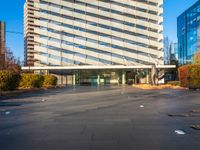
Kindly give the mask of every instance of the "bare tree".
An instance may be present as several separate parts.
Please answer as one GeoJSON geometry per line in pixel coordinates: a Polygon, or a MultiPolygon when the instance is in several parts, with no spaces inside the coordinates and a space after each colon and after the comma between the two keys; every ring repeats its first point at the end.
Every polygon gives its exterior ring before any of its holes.
{"type": "Polygon", "coordinates": [[[20,69],[21,63],[20,58],[16,58],[13,53],[9,48],[5,48],[5,57],[4,68],[5,70],[9,70],[16,71],[16,72],[20,71],[20,69]]]}

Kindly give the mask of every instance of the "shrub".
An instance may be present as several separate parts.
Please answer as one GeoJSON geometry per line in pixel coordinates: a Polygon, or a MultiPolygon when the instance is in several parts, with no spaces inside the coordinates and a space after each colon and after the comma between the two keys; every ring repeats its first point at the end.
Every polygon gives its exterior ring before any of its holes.
{"type": "Polygon", "coordinates": [[[53,87],[57,85],[57,77],[56,77],[52,75],[45,75],[44,78],[43,87],[53,87]]]}
{"type": "Polygon", "coordinates": [[[190,67],[189,74],[190,72],[189,84],[189,88],[200,88],[200,65],[191,65],[190,67]]]}
{"type": "Polygon", "coordinates": [[[200,64],[200,52],[197,52],[194,56],[194,63],[196,64],[200,64]]]}
{"type": "Polygon", "coordinates": [[[181,86],[191,88],[200,88],[200,65],[196,64],[197,65],[189,65],[183,66],[179,68],[179,77],[181,85],[181,86]]]}
{"type": "Polygon", "coordinates": [[[0,90],[6,91],[10,90],[14,90],[19,86],[20,78],[20,74],[12,71],[0,71],[0,90]]]}
{"type": "Polygon", "coordinates": [[[25,88],[38,88],[42,87],[44,80],[44,76],[35,74],[22,74],[21,76],[20,87],[25,88]]]}
{"type": "Polygon", "coordinates": [[[180,86],[180,81],[171,81],[167,82],[167,84],[174,86],[180,86]]]}
{"type": "Polygon", "coordinates": [[[179,68],[179,75],[180,85],[183,87],[188,87],[189,85],[189,77],[190,79],[189,70],[189,65],[185,66],[183,66],[179,68]]]}

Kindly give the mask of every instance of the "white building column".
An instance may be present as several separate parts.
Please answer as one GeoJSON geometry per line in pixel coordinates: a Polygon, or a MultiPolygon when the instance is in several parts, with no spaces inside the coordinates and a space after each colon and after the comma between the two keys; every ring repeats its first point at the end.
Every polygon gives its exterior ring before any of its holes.
{"type": "Polygon", "coordinates": [[[147,70],[147,78],[146,76],[147,80],[147,84],[151,83],[149,81],[149,70],[147,70]]]}
{"type": "Polygon", "coordinates": [[[123,69],[122,74],[122,85],[125,85],[126,83],[126,73],[123,69]]]}
{"type": "Polygon", "coordinates": [[[73,77],[73,84],[75,87],[76,83],[76,74],[74,70],[73,77]]]}
{"type": "Polygon", "coordinates": [[[97,85],[100,85],[100,75],[98,73],[97,78],[97,85]]]}

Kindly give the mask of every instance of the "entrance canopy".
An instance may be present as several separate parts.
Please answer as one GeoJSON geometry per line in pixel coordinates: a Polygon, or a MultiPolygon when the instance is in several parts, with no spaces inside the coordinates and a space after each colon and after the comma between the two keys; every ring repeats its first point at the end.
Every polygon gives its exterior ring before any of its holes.
{"type": "Polygon", "coordinates": [[[156,70],[159,70],[172,69],[177,67],[174,65],[140,65],[136,66],[134,65],[130,66],[116,65],[106,65],[102,66],[94,65],[79,65],[75,66],[47,66],[35,67],[37,66],[29,67],[22,67],[22,70],[27,71],[35,71],[35,73],[42,73],[52,74],[58,77],[58,84],[65,85],[69,85],[74,84],[72,85],[81,84],[99,85],[112,84],[126,84],[128,80],[134,81],[135,85],[137,83],[149,83],[149,73],[156,70]],[[139,81],[140,78],[144,80],[145,81],[139,81]]]}
{"type": "MultiPolygon", "coordinates": [[[[49,66],[35,67],[37,66],[31,67],[22,67],[22,70],[30,70],[28,71],[35,70],[99,70],[103,69],[101,70],[110,69],[120,69],[118,70],[123,69],[151,69],[152,67],[152,65],[148,65],[134,66],[135,65],[131,66],[115,65],[100,66],[90,65],[86,65],[80,66],[80,65],[78,66],[49,66]]],[[[157,65],[156,68],[159,69],[169,69],[176,68],[176,66],[174,65],[157,65]]]]}

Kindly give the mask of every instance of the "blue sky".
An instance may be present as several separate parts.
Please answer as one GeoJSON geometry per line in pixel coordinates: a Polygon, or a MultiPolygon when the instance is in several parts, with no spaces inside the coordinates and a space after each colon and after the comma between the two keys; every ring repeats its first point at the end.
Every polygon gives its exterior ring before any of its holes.
{"type": "MultiPolygon", "coordinates": [[[[186,9],[197,1],[198,0],[164,0],[164,35],[169,37],[172,41],[176,42],[177,41],[176,34],[176,17],[179,15],[186,9]]],[[[6,22],[8,31],[12,31],[23,32],[23,7],[25,0],[3,0],[2,2],[1,0],[0,11],[0,20],[4,20],[6,22]]],[[[24,50],[23,45],[23,35],[17,34],[13,34],[7,33],[7,47],[8,47],[13,51],[16,56],[21,58],[22,60],[23,58],[23,54],[24,50]]]]}
{"type": "Polygon", "coordinates": [[[164,35],[169,37],[170,40],[174,42],[177,42],[177,31],[176,33],[177,25],[177,16],[179,16],[185,10],[191,6],[196,2],[199,0],[164,0],[164,35]]]}

